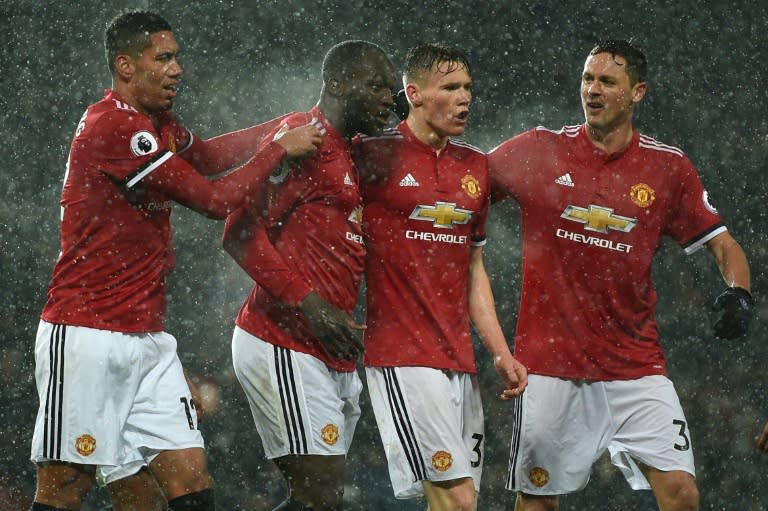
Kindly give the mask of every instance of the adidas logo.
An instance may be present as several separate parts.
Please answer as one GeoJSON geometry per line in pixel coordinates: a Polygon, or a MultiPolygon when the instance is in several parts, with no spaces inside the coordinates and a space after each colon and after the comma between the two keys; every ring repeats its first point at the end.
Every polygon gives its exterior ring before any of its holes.
{"type": "Polygon", "coordinates": [[[404,187],[417,187],[421,185],[414,179],[414,178],[411,173],[409,173],[400,181],[399,186],[404,187]]]}
{"type": "Polygon", "coordinates": [[[575,186],[573,181],[570,175],[570,173],[566,173],[555,180],[555,183],[561,185],[569,187],[573,187],[575,186]]]}
{"type": "Polygon", "coordinates": [[[343,182],[344,182],[344,185],[352,185],[354,184],[350,177],[348,172],[345,174],[343,182]]]}

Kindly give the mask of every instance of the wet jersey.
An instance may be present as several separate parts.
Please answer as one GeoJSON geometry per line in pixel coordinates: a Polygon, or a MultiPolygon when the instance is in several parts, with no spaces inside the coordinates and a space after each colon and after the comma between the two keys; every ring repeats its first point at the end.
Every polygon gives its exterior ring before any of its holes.
{"type": "Polygon", "coordinates": [[[583,125],[553,131],[541,127],[512,138],[490,152],[489,163],[494,201],[511,195],[521,207],[523,251],[523,281],[515,341],[515,356],[534,374],[589,380],[631,379],[654,374],[666,374],[666,364],[658,339],[655,311],[657,297],[651,281],[652,260],[664,236],[671,236],[689,255],[725,229],[689,159],[679,150],[636,132],[627,148],[618,154],[608,155],[591,144],[583,125]]]}
{"type": "Polygon", "coordinates": [[[314,289],[323,299],[351,314],[357,301],[365,254],[361,223],[362,209],[358,184],[358,175],[350,156],[348,142],[333,128],[316,106],[310,112],[291,115],[285,121],[291,127],[304,125],[314,118],[321,122],[326,132],[316,155],[296,165],[285,167],[271,177],[261,201],[249,212],[240,209],[227,223],[227,230],[242,214],[252,215],[255,224],[245,244],[247,272],[256,282],[236,319],[236,325],[271,344],[313,355],[335,370],[353,371],[356,363],[330,357],[310,331],[303,316],[296,306],[314,289]]]}
{"type": "Polygon", "coordinates": [[[365,206],[363,216],[364,232],[368,253],[365,272],[367,304],[365,340],[365,364],[371,366],[420,366],[474,373],[476,368],[470,329],[468,297],[470,251],[472,246],[485,243],[485,224],[489,203],[489,187],[486,155],[459,140],[451,140],[439,154],[430,146],[417,139],[404,121],[394,129],[379,137],[363,137],[353,146],[353,155],[361,173],[361,189],[365,206]]]}
{"type": "MultiPolygon", "coordinates": [[[[246,173],[235,172],[224,178],[215,187],[170,149],[176,147],[175,134],[184,132],[190,146],[193,138],[177,125],[168,130],[148,116],[134,109],[112,90],[107,90],[103,99],[87,108],[78,125],[71,146],[61,199],[61,251],[54,268],[42,317],[45,321],[122,332],[151,332],[163,330],[166,304],[166,277],[174,265],[170,218],[172,199],[211,216],[224,216],[228,204],[241,202],[251,185],[263,181],[280,161],[285,152],[274,143],[246,173]]],[[[158,119],[173,120],[169,115],[159,115],[158,119]]]]}

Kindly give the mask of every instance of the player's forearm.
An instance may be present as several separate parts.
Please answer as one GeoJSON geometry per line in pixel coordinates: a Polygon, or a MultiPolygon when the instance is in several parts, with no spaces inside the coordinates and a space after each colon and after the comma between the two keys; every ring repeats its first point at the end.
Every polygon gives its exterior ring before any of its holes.
{"type": "Polygon", "coordinates": [[[290,306],[297,307],[312,290],[302,277],[289,267],[271,242],[263,226],[250,215],[243,207],[228,217],[225,226],[222,244],[224,248],[250,277],[269,293],[290,306]]]}
{"type": "Polygon", "coordinates": [[[716,261],[721,274],[726,284],[730,287],[739,287],[751,292],[751,279],[749,266],[744,252],[740,245],[731,235],[726,232],[711,240],[708,246],[716,261]]]}
{"type": "Polygon", "coordinates": [[[473,249],[473,260],[470,273],[469,298],[469,311],[470,319],[483,343],[490,354],[494,358],[510,353],[509,347],[505,338],[496,313],[495,304],[491,286],[483,265],[481,252],[475,252],[482,249],[473,249]]]}
{"type": "Polygon", "coordinates": [[[280,117],[248,128],[224,134],[205,140],[195,137],[195,141],[189,149],[182,154],[202,175],[215,175],[239,165],[248,160],[254,153],[261,143],[265,135],[275,130],[278,124],[285,116],[280,117]]]}

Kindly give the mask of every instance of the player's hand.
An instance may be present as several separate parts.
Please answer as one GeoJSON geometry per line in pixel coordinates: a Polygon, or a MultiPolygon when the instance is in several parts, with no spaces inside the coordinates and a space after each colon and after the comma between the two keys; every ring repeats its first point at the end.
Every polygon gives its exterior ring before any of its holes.
{"type": "Polygon", "coordinates": [[[365,329],[365,325],[357,324],[350,315],[321,298],[317,292],[313,291],[304,299],[300,305],[312,333],[320,342],[329,355],[335,358],[347,360],[355,360],[363,353],[363,346],[360,336],[360,332],[365,329]]]}
{"type": "Polygon", "coordinates": [[[391,110],[401,121],[407,118],[409,112],[410,106],[407,99],[406,94],[404,89],[402,89],[393,95],[393,105],[391,108],[391,110]]]}
{"type": "Polygon", "coordinates": [[[283,124],[273,138],[273,140],[282,146],[286,151],[286,158],[291,159],[301,158],[313,155],[316,153],[321,143],[326,131],[322,124],[315,117],[306,125],[290,129],[287,124],[283,124]]]}
{"type": "Polygon", "coordinates": [[[762,451],[768,453],[768,423],[766,423],[760,435],[755,439],[757,447],[762,451]]]}
{"type": "Polygon", "coordinates": [[[747,330],[753,314],[754,303],[751,294],[745,289],[738,287],[729,287],[723,293],[718,296],[713,305],[713,310],[723,312],[714,325],[714,329],[715,337],[719,339],[735,339],[744,335],[747,330]]]}
{"type": "Polygon", "coordinates": [[[509,353],[504,353],[506,354],[494,357],[494,367],[505,385],[505,389],[500,396],[502,400],[508,400],[521,395],[525,389],[528,383],[528,375],[527,368],[509,353]]]}

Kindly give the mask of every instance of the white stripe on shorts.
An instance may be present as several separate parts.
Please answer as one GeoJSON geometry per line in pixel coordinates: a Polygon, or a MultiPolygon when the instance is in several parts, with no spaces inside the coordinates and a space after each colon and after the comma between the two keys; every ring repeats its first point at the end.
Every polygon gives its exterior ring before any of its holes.
{"type": "Polygon", "coordinates": [[[509,460],[509,467],[507,479],[507,487],[515,487],[515,479],[516,467],[520,450],[520,438],[522,427],[523,418],[522,413],[523,396],[519,396],[514,399],[514,404],[512,412],[512,422],[513,426],[511,446],[511,450],[509,460]]]}
{"type": "Polygon", "coordinates": [[[292,364],[291,351],[285,347],[274,346],[275,366],[281,402],[289,443],[290,454],[301,455],[309,454],[306,433],[299,403],[299,398],[292,364]]]}
{"type": "Polygon", "coordinates": [[[397,430],[397,433],[414,477],[415,481],[428,480],[423,460],[405,404],[401,388],[397,380],[397,375],[395,368],[389,367],[382,368],[386,383],[386,390],[391,413],[397,430]]]}
{"type": "Polygon", "coordinates": [[[66,326],[57,324],[52,328],[49,350],[49,380],[47,384],[46,399],[46,413],[44,431],[43,453],[45,457],[53,459],[60,459],[61,455],[63,401],[64,351],[66,326]]]}

